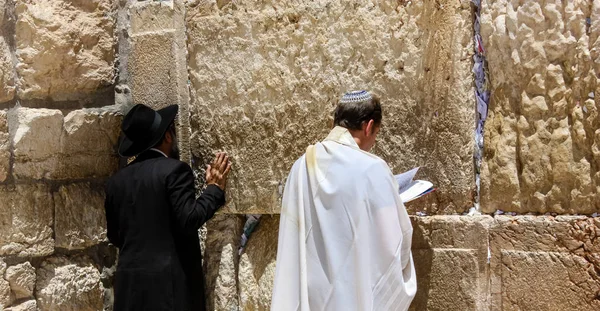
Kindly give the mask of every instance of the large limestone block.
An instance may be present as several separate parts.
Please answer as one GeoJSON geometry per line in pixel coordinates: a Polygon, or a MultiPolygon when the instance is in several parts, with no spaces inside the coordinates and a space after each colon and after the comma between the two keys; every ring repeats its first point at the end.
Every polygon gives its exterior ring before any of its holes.
{"type": "Polygon", "coordinates": [[[114,23],[113,0],[78,0],[74,1],[34,0],[16,0],[16,49],[18,81],[18,96],[23,99],[51,99],[56,101],[81,99],[101,88],[110,86],[114,81],[115,43],[113,33],[114,23]]]}
{"type": "Polygon", "coordinates": [[[481,294],[481,272],[484,268],[479,266],[476,250],[465,249],[438,249],[426,250],[420,249],[413,251],[413,255],[416,259],[415,266],[417,277],[417,294],[411,305],[410,310],[486,310],[480,307],[485,303],[481,294]]]}
{"type": "Polygon", "coordinates": [[[13,144],[15,161],[14,172],[17,178],[22,177],[30,177],[38,179],[49,177],[57,165],[57,161],[56,157],[60,150],[60,141],[63,123],[63,115],[61,110],[17,108],[10,112],[9,118],[11,139],[13,144]]]}
{"type": "MultiPolygon", "coordinates": [[[[186,112],[189,99],[187,84],[188,80],[186,67],[185,32],[184,16],[185,8],[181,0],[167,2],[143,1],[133,3],[130,8],[131,22],[131,50],[128,62],[128,69],[131,80],[131,86],[134,104],[142,103],[157,108],[179,103],[181,111],[186,112]]],[[[189,121],[184,123],[189,125],[189,121]]]]}
{"type": "Polygon", "coordinates": [[[0,309],[4,308],[11,304],[14,298],[14,297],[11,292],[10,283],[3,278],[5,277],[3,277],[5,273],[7,268],[7,264],[1,259],[0,260],[0,309]]]}
{"type": "Polygon", "coordinates": [[[204,252],[204,262],[206,277],[206,294],[208,298],[208,310],[225,311],[236,310],[239,308],[238,297],[238,281],[237,277],[239,260],[238,251],[243,225],[243,216],[239,215],[217,215],[206,224],[206,234],[204,252]]]}
{"type": "Polygon", "coordinates": [[[240,257],[239,272],[240,310],[248,310],[266,311],[270,310],[275,273],[277,250],[277,246],[279,223],[279,216],[271,215],[264,215],[261,219],[259,223],[247,244],[245,251],[240,257]]]}
{"type": "Polygon", "coordinates": [[[0,110],[0,182],[5,181],[9,175],[10,165],[10,139],[8,123],[7,114],[6,110],[0,110]]]}
{"type": "Polygon", "coordinates": [[[174,1],[166,1],[162,2],[150,1],[139,1],[132,3],[129,9],[131,21],[130,20],[131,32],[132,34],[137,35],[146,33],[159,32],[166,30],[173,30],[180,27],[176,21],[177,17],[183,17],[184,12],[183,11],[184,8],[181,4],[182,0],[176,0],[174,1]]]}
{"type": "MultiPolygon", "coordinates": [[[[11,53],[8,45],[4,36],[0,35],[0,103],[9,101],[14,98],[15,92],[14,66],[11,53]]],[[[0,1],[0,8],[2,8],[2,12],[0,12],[0,16],[4,14],[4,1],[0,1]]],[[[0,18],[0,25],[2,25],[2,18],[0,18]]]]}
{"type": "Polygon", "coordinates": [[[17,108],[11,111],[10,122],[10,132],[15,154],[14,174],[17,179],[78,179],[108,176],[118,168],[118,158],[115,151],[119,133],[121,116],[117,108],[112,106],[105,108],[84,109],[73,111],[63,118],[61,110],[43,109],[17,108]]]}
{"type": "Polygon", "coordinates": [[[52,257],[43,262],[41,266],[38,270],[36,288],[36,292],[37,304],[41,310],[56,311],[94,311],[103,309],[103,298],[104,292],[102,284],[100,280],[100,273],[88,257],[76,257],[70,258],[59,256],[61,257],[52,257]]]}
{"type": "Polygon", "coordinates": [[[65,116],[61,142],[61,150],[60,165],[54,175],[54,179],[72,179],[105,177],[110,175],[118,169],[118,157],[116,151],[121,125],[122,115],[118,106],[108,106],[110,107],[75,110],[65,116]]]}
{"type": "Polygon", "coordinates": [[[491,80],[491,97],[489,115],[485,130],[485,159],[482,169],[482,209],[488,213],[500,209],[521,212],[545,212],[590,214],[600,208],[599,190],[600,180],[598,166],[600,162],[599,141],[600,104],[597,71],[600,60],[598,53],[598,25],[594,22],[600,14],[600,4],[581,0],[564,3],[553,1],[526,1],[518,3],[500,0],[484,0],[482,4],[481,29],[491,80]]]}
{"type": "Polygon", "coordinates": [[[55,225],[56,247],[70,249],[83,249],[100,243],[106,241],[106,220],[104,208],[104,194],[102,190],[91,187],[89,183],[64,185],[54,194],[55,208],[55,225]]]}
{"type": "Polygon", "coordinates": [[[475,217],[467,216],[437,216],[433,217],[412,217],[413,231],[413,257],[417,278],[417,293],[411,305],[411,310],[488,310],[489,306],[488,283],[488,247],[489,231],[493,224],[493,218],[488,216],[475,217]]]}
{"type": "Polygon", "coordinates": [[[491,265],[491,280],[492,310],[600,310],[600,301],[597,296],[600,289],[600,277],[597,272],[600,268],[600,219],[570,216],[558,217],[534,217],[530,216],[510,217],[498,216],[496,220],[497,224],[490,232],[490,244],[492,256],[491,265]]]}
{"type": "Polygon", "coordinates": [[[119,66],[121,70],[119,77],[119,82],[128,84],[131,88],[131,101],[135,104],[145,104],[155,108],[160,108],[174,104],[179,105],[179,111],[177,120],[178,138],[182,161],[191,162],[191,156],[189,142],[190,131],[189,102],[190,95],[188,75],[186,41],[188,36],[185,27],[185,9],[184,0],[172,1],[129,1],[119,12],[118,24],[119,32],[119,66]]]}
{"type": "Polygon", "coordinates": [[[9,267],[6,271],[5,276],[6,280],[9,281],[11,288],[17,299],[28,298],[33,296],[33,291],[35,286],[36,280],[36,274],[35,269],[29,261],[24,263],[9,267]]]}
{"type": "Polygon", "coordinates": [[[550,253],[507,251],[502,251],[502,267],[500,276],[502,280],[502,303],[498,310],[547,310],[551,311],[574,310],[598,310],[600,303],[597,299],[596,294],[600,289],[595,270],[584,258],[569,254],[548,252],[550,253]]]}
{"type": "Polygon", "coordinates": [[[47,185],[37,184],[31,185],[0,186],[0,212],[0,255],[4,256],[9,255],[16,255],[24,257],[31,257],[46,256],[52,254],[54,250],[53,229],[53,223],[54,219],[52,198],[47,185]]]}
{"type": "Polygon", "coordinates": [[[430,179],[441,190],[409,205],[410,210],[424,209],[431,213],[461,212],[472,206],[472,191],[474,187],[474,171],[472,161],[474,124],[474,99],[472,87],[472,16],[470,1],[387,1],[374,3],[338,1],[271,1],[267,3],[227,1],[190,1],[187,16],[189,61],[192,96],[191,104],[192,150],[202,168],[208,163],[215,151],[224,150],[231,154],[235,167],[230,179],[228,208],[236,211],[270,213],[279,213],[279,189],[295,160],[303,154],[308,145],[325,138],[331,126],[332,112],[341,94],[351,89],[368,89],[382,97],[384,116],[382,131],[374,153],[385,159],[396,173],[418,166],[422,167],[420,178],[430,179]]]}
{"type": "Polygon", "coordinates": [[[177,103],[177,80],[169,77],[176,77],[176,69],[174,65],[175,53],[173,45],[175,36],[175,30],[167,30],[162,32],[146,34],[138,36],[132,38],[132,50],[129,61],[129,72],[131,76],[131,85],[133,102],[136,104],[144,104],[152,107],[156,109],[177,103]]]}

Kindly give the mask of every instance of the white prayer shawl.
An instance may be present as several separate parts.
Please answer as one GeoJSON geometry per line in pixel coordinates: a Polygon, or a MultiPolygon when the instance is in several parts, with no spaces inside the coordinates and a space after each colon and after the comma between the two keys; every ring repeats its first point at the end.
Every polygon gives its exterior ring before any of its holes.
{"type": "Polygon", "coordinates": [[[411,252],[412,227],[407,213],[398,193],[398,186],[387,164],[381,159],[360,149],[349,132],[345,128],[335,127],[323,142],[308,147],[306,154],[295,163],[289,175],[284,192],[280,223],[275,281],[271,311],[310,311],[333,310],[337,311],[368,310],[380,311],[391,310],[407,310],[416,292],[416,277],[411,252]]]}

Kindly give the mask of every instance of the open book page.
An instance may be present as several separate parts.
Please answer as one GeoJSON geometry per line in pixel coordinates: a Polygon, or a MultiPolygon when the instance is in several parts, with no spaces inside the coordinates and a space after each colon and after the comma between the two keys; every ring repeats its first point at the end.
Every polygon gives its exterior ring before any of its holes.
{"type": "Polygon", "coordinates": [[[424,195],[433,191],[434,190],[433,185],[431,182],[421,180],[417,180],[412,182],[410,186],[404,191],[400,193],[400,197],[404,204],[416,199],[424,195]]]}
{"type": "Polygon", "coordinates": [[[401,174],[395,175],[396,180],[399,186],[399,192],[401,193],[408,189],[413,181],[414,177],[418,171],[420,167],[416,167],[406,172],[401,174]]]}
{"type": "Polygon", "coordinates": [[[415,175],[418,171],[419,167],[416,167],[411,170],[401,174],[395,175],[397,181],[399,186],[400,197],[403,203],[406,203],[416,199],[435,190],[432,183],[428,181],[420,180],[413,180],[415,175]]]}

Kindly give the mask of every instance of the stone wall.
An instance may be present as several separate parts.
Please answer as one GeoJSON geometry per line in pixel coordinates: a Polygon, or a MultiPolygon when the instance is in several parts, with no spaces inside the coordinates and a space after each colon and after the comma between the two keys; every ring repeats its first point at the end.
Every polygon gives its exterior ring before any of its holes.
{"type": "Polygon", "coordinates": [[[475,105],[471,67],[474,8],[466,1],[276,1],[270,2],[190,1],[186,14],[191,88],[191,144],[193,156],[203,164],[216,149],[230,151],[237,165],[232,178],[228,208],[207,226],[205,242],[211,310],[269,310],[275,264],[278,222],[278,214],[281,186],[293,161],[304,152],[305,147],[326,135],[335,101],[345,89],[370,88],[382,96],[385,111],[383,133],[374,152],[385,159],[396,172],[418,165],[425,167],[419,177],[431,180],[443,191],[406,206],[412,214],[418,211],[439,216],[413,218],[413,250],[419,286],[410,310],[600,310],[598,218],[587,217],[598,210],[598,138],[600,125],[595,97],[597,73],[598,4],[587,1],[481,1],[481,29],[491,84],[492,98],[485,135],[481,210],[485,216],[455,216],[471,207],[474,173],[472,161],[475,105]],[[245,218],[240,213],[265,213],[242,256],[235,256],[245,218]],[[505,212],[531,216],[493,216],[505,212]],[[564,216],[534,216],[547,213],[564,216]]]}
{"type": "Polygon", "coordinates": [[[592,214],[600,209],[600,99],[595,96],[598,91],[599,65],[600,4],[595,1],[532,1],[524,2],[487,0],[482,7],[481,30],[490,70],[492,94],[485,138],[485,159],[482,171],[482,206],[485,212],[493,212],[497,209],[522,213],[592,214]]]}
{"type": "Polygon", "coordinates": [[[600,310],[600,220],[589,215],[600,209],[600,130],[599,103],[596,99],[600,5],[589,1],[482,1],[481,30],[490,75],[492,96],[485,132],[485,149],[482,174],[481,216],[458,216],[474,205],[474,152],[475,106],[472,71],[474,7],[469,0],[381,1],[356,0],[282,1],[177,0],[173,1],[93,0],[0,0],[0,133],[0,310],[110,310],[116,251],[106,240],[102,184],[120,165],[116,154],[121,116],[132,104],[144,103],[156,108],[179,104],[178,130],[183,159],[192,164],[201,187],[204,167],[215,151],[228,151],[235,165],[230,178],[227,206],[201,230],[209,310],[269,310],[275,268],[281,187],[290,167],[308,145],[325,137],[337,98],[348,89],[369,88],[382,97],[384,112],[383,131],[374,152],[386,160],[396,173],[422,165],[418,178],[431,179],[440,190],[407,206],[414,226],[413,249],[419,289],[410,310],[600,310]],[[237,254],[246,213],[264,214],[243,253],[237,254]],[[518,216],[492,215],[498,210],[513,212],[518,216]]]}
{"type": "Polygon", "coordinates": [[[2,0],[0,4],[0,254],[0,310],[102,310],[111,303],[112,271],[116,258],[116,250],[107,244],[105,224],[103,181],[119,167],[115,151],[122,112],[119,104],[115,106],[114,83],[116,75],[115,2],[107,0],[64,1],[2,0]]]}
{"type": "Polygon", "coordinates": [[[190,1],[186,21],[188,35],[189,67],[192,97],[191,101],[192,151],[201,164],[206,164],[214,150],[226,150],[231,154],[235,168],[229,188],[228,212],[253,213],[279,213],[279,188],[295,160],[302,155],[308,145],[323,139],[331,128],[332,112],[340,96],[347,90],[368,89],[382,97],[384,116],[381,136],[374,153],[384,158],[396,173],[421,165],[420,177],[430,179],[441,189],[426,199],[413,204],[412,208],[430,213],[446,213],[463,212],[473,206],[474,173],[472,161],[474,144],[473,135],[475,125],[471,68],[472,46],[472,29],[470,0],[444,1],[213,1],[190,1]]]}
{"type": "MultiPolygon", "coordinates": [[[[409,310],[549,310],[553,311],[576,310],[600,310],[600,243],[597,238],[600,234],[600,219],[581,216],[487,216],[435,216],[425,217],[411,216],[414,230],[412,247],[417,276],[418,292],[409,310]]],[[[220,261],[212,258],[208,265],[211,302],[211,310],[269,310],[275,266],[279,216],[265,215],[249,242],[245,252],[238,258],[234,255],[240,240],[225,238],[224,234],[231,236],[241,233],[243,223],[241,219],[224,221],[223,215],[210,222],[207,243],[207,256],[221,257],[220,261]]]]}

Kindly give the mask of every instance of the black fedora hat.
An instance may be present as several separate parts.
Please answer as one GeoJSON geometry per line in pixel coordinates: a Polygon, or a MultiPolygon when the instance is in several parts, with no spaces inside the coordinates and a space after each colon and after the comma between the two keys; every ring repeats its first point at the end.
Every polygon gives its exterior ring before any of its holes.
{"type": "Polygon", "coordinates": [[[126,115],[122,123],[122,129],[124,137],[119,147],[118,151],[121,156],[126,157],[135,156],[155,146],[163,137],[169,126],[173,121],[178,111],[178,105],[172,105],[156,111],[149,107],[142,104],[137,104],[126,115]]]}

